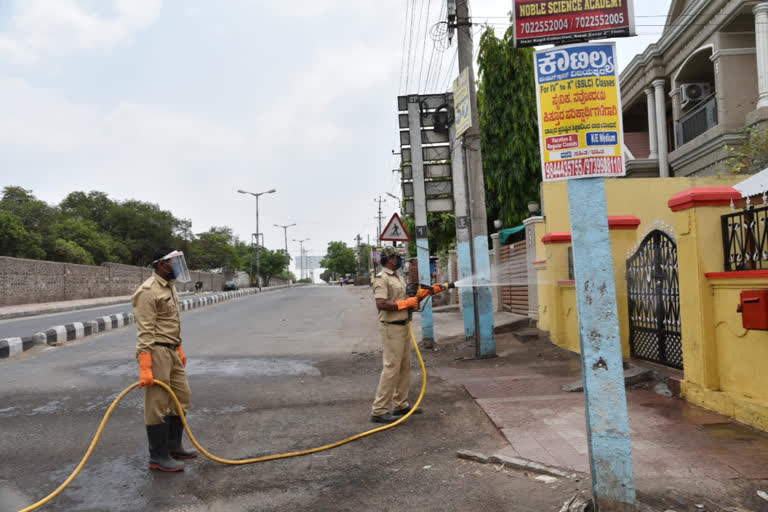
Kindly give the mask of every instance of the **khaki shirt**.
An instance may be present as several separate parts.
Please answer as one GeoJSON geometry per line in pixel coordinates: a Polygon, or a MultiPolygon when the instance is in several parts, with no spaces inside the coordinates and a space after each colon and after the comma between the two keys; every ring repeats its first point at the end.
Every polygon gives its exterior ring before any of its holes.
{"type": "Polygon", "coordinates": [[[145,281],[136,291],[132,297],[132,302],[137,328],[137,352],[149,352],[155,342],[168,343],[181,345],[180,326],[180,314],[178,294],[173,283],[161,278],[158,274],[153,272],[152,276],[145,281]]]}
{"type": "MultiPolygon", "coordinates": [[[[398,272],[385,267],[376,277],[373,284],[374,295],[375,299],[384,299],[395,302],[407,298],[406,291],[406,284],[402,275],[398,272]]],[[[389,322],[407,320],[408,318],[408,310],[392,311],[388,311],[378,310],[379,321],[389,322]]]]}

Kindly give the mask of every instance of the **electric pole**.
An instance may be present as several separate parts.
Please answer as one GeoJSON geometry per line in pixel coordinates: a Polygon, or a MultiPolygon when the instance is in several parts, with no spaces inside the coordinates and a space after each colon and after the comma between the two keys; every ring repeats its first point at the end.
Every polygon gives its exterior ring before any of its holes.
{"type": "MultiPolygon", "coordinates": [[[[474,69],[473,60],[472,21],[469,15],[469,0],[456,0],[456,15],[459,73],[468,68],[471,121],[471,127],[463,134],[468,178],[468,200],[469,204],[473,271],[477,281],[490,282],[490,266],[485,199],[484,178],[474,69]]],[[[492,293],[489,286],[474,286],[475,298],[476,320],[484,319],[476,324],[476,357],[495,357],[495,341],[493,333],[493,312],[492,293]]]]}

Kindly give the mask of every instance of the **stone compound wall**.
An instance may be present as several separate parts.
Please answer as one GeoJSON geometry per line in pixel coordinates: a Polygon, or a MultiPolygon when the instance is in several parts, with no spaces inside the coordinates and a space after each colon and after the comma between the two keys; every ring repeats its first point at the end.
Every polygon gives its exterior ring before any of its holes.
{"type": "MultiPolygon", "coordinates": [[[[82,265],[5,257],[0,257],[0,306],[105,297],[131,295],[141,283],[151,275],[152,269],[112,263],[106,263],[100,266],[82,265]]],[[[192,279],[190,283],[177,283],[177,290],[182,291],[193,291],[195,282],[199,280],[203,282],[203,291],[222,291],[224,281],[228,279],[228,274],[193,271],[191,275],[192,279]]]]}

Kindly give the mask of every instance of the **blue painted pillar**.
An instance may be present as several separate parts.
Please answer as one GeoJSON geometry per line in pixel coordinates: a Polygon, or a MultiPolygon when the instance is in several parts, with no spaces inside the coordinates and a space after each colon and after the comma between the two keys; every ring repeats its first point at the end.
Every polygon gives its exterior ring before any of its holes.
{"type": "Polygon", "coordinates": [[[477,357],[492,357],[496,355],[496,349],[494,333],[494,317],[493,298],[491,289],[488,285],[491,281],[491,272],[488,241],[488,236],[484,234],[474,238],[473,243],[475,270],[475,301],[477,325],[477,344],[476,353],[477,357]]]}
{"type": "MultiPolygon", "coordinates": [[[[416,238],[418,265],[419,283],[426,285],[431,284],[430,257],[428,243],[428,238],[416,238]]],[[[434,326],[433,319],[432,300],[427,301],[422,301],[423,307],[421,314],[422,340],[434,340],[434,326]]]]}
{"type": "Polygon", "coordinates": [[[636,503],[627,406],[617,308],[612,254],[609,233],[604,178],[585,178],[568,181],[568,191],[575,275],[588,441],[594,496],[600,510],[631,510],[630,506],[636,503]]]}
{"type": "MultiPolygon", "coordinates": [[[[475,337],[474,288],[466,286],[459,288],[460,298],[462,303],[465,339],[469,339],[475,337]]],[[[467,278],[472,276],[472,255],[470,241],[457,241],[458,269],[458,276],[459,280],[467,278]]]]}

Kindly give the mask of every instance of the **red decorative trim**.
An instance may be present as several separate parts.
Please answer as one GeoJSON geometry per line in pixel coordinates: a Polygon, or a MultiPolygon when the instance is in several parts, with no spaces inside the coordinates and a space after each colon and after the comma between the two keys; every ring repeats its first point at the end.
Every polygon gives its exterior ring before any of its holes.
{"type": "Polygon", "coordinates": [[[731,200],[735,201],[741,199],[741,193],[732,187],[696,187],[678,193],[671,197],[668,203],[669,208],[674,212],[701,206],[725,206],[729,205],[731,200]]]}
{"type": "Polygon", "coordinates": [[[623,216],[609,216],[608,221],[609,229],[613,230],[624,229],[637,229],[641,223],[641,221],[638,217],[631,215],[625,215],[623,216]]]}
{"type": "Polygon", "coordinates": [[[543,236],[542,241],[544,244],[565,243],[571,243],[572,240],[570,232],[554,232],[552,233],[548,233],[543,236]]]}
{"type": "Polygon", "coordinates": [[[559,282],[558,280],[558,285],[562,286],[566,286],[575,285],[575,280],[560,280],[559,282]]]}
{"type": "Polygon", "coordinates": [[[720,272],[704,273],[708,279],[729,279],[733,278],[736,279],[757,278],[764,277],[768,278],[768,270],[754,270],[750,271],[740,271],[724,272],[720,272]]]}
{"type": "Polygon", "coordinates": [[[534,260],[533,265],[542,265],[547,263],[547,260],[540,260],[539,261],[535,261],[534,260]]]}

